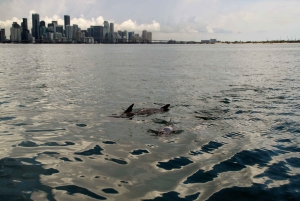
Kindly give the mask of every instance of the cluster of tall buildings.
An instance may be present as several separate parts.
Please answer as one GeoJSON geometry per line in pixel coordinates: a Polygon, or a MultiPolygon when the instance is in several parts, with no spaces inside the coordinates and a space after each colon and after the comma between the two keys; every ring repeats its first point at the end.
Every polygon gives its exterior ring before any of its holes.
{"type": "MultiPolygon", "coordinates": [[[[11,42],[22,42],[26,43],[30,42],[37,43],[152,43],[152,33],[145,30],[143,31],[141,36],[133,32],[121,31],[114,31],[114,24],[104,20],[103,26],[92,26],[86,30],[82,30],[79,26],[75,24],[71,25],[69,15],[64,15],[64,25],[59,25],[57,21],[53,21],[46,26],[45,21],[40,21],[39,14],[32,14],[32,28],[30,33],[28,27],[27,18],[24,18],[20,26],[17,22],[13,22],[12,26],[10,29],[11,34],[10,39],[11,42]]],[[[1,29],[0,36],[0,41],[6,41],[5,31],[4,29],[1,29]]]]}

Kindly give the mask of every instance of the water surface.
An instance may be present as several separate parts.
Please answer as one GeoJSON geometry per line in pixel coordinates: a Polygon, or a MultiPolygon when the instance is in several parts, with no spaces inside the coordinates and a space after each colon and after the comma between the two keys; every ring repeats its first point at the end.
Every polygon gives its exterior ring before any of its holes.
{"type": "Polygon", "coordinates": [[[300,112],[300,73],[300,45],[281,44],[277,45],[30,45],[2,44],[0,51],[0,200],[234,200],[298,200],[300,196],[300,159],[299,154],[300,112]],[[171,104],[170,112],[148,116],[137,116],[132,119],[114,118],[107,117],[113,114],[120,114],[133,102],[136,108],[150,107],[158,108],[167,103],[171,104]],[[160,130],[171,118],[175,129],[185,131],[167,136],[158,136],[148,130],[160,130]]]}

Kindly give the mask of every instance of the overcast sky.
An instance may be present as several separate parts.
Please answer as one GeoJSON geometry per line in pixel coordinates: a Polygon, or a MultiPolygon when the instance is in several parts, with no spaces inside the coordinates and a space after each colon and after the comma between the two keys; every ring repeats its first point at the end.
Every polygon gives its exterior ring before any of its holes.
{"type": "Polygon", "coordinates": [[[134,31],[141,34],[141,31],[145,29],[153,32],[153,39],[197,40],[215,38],[223,41],[228,40],[232,41],[239,40],[247,41],[260,40],[295,39],[300,39],[300,0],[125,0],[36,0],[0,0],[0,26],[5,26],[7,38],[9,37],[11,24],[15,21],[21,23],[22,18],[27,18],[31,28],[31,13],[38,13],[40,16],[40,20],[44,20],[47,24],[53,20],[57,20],[59,24],[63,25],[63,16],[67,14],[71,16],[71,24],[78,24],[81,29],[85,29],[93,25],[103,25],[104,20],[115,23],[115,30],[121,30],[134,31]]]}

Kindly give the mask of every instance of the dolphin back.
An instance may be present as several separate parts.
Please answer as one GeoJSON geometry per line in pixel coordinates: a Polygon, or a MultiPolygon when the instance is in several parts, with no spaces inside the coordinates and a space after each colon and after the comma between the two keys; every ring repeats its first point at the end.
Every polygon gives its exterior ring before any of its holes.
{"type": "Polygon", "coordinates": [[[168,111],[169,109],[167,108],[171,105],[169,104],[167,104],[162,107],[161,108],[162,111],[168,111]]]}

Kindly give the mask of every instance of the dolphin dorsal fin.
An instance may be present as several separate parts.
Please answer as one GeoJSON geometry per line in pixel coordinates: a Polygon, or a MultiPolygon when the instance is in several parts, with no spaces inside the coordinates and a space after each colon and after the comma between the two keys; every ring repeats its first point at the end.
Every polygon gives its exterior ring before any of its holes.
{"type": "Polygon", "coordinates": [[[134,104],[130,105],[124,112],[124,113],[128,113],[132,112],[132,107],[133,109],[134,104]]]}
{"type": "Polygon", "coordinates": [[[168,104],[164,105],[162,108],[161,106],[161,110],[166,111],[168,111],[168,106],[169,108],[170,104],[168,104]]]}

